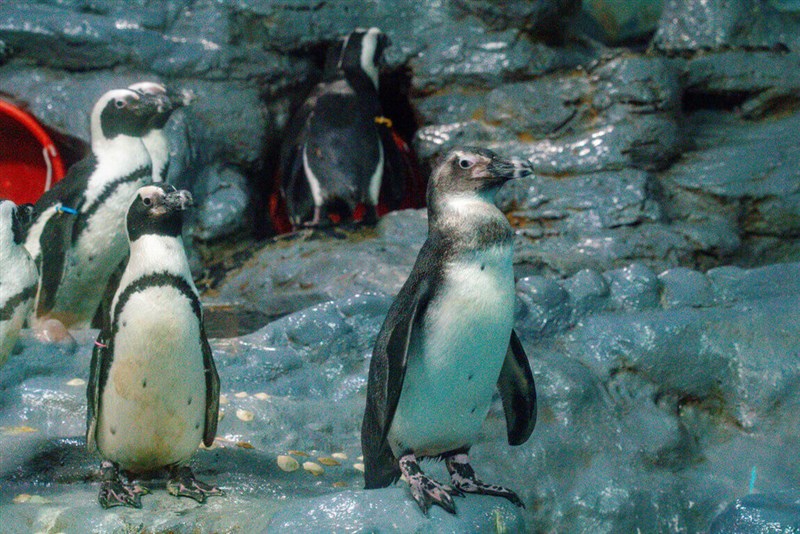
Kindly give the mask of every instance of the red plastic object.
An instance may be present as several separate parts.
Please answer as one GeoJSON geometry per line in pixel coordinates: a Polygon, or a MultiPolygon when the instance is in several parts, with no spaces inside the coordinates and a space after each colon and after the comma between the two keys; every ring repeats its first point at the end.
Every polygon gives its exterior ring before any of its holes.
{"type": "Polygon", "coordinates": [[[48,133],[34,117],[7,101],[0,99],[0,198],[11,200],[18,204],[35,202],[40,196],[65,175],[64,163],[48,133]]]}

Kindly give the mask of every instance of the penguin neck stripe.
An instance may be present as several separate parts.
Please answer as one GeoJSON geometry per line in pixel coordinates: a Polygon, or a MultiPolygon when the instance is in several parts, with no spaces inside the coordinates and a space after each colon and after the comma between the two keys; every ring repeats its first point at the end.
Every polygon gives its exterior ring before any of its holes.
{"type": "Polygon", "coordinates": [[[163,271],[145,275],[137,279],[123,290],[113,311],[112,341],[119,327],[118,319],[122,311],[132,295],[145,289],[153,287],[172,287],[178,290],[182,295],[188,299],[191,304],[193,312],[197,319],[202,322],[202,309],[198,298],[194,290],[187,280],[178,275],[163,271]]]}
{"type": "Polygon", "coordinates": [[[16,307],[24,301],[34,297],[37,289],[36,284],[23,289],[21,292],[11,297],[0,310],[0,321],[6,321],[11,319],[16,307]]]}
{"type": "Polygon", "coordinates": [[[121,185],[151,177],[152,169],[148,166],[143,166],[130,173],[114,180],[106,184],[95,200],[82,210],[82,217],[79,221],[78,231],[73,234],[73,240],[78,237],[91,217],[100,207],[117,189],[121,185]]]}

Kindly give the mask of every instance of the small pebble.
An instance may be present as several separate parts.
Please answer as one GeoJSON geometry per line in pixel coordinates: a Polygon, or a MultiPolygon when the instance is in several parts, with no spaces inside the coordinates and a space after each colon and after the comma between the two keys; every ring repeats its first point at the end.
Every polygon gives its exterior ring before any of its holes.
{"type": "Polygon", "coordinates": [[[316,476],[322,475],[324,472],[324,468],[320,465],[314,462],[308,461],[303,463],[303,469],[316,476]]]}
{"type": "Polygon", "coordinates": [[[244,391],[243,391],[236,393],[234,396],[237,398],[246,398],[248,397],[248,393],[244,391]]]}
{"type": "Polygon", "coordinates": [[[336,488],[340,488],[347,487],[347,483],[342,481],[337,481],[332,484],[332,486],[336,488]]]}
{"type": "Polygon", "coordinates": [[[289,454],[296,456],[308,457],[310,455],[302,451],[296,450],[289,450],[288,453],[289,454]]]}
{"type": "Polygon", "coordinates": [[[363,462],[364,459],[363,454],[362,456],[358,456],[357,459],[359,462],[363,462]]]}
{"type": "Polygon", "coordinates": [[[236,416],[241,420],[247,422],[252,421],[254,418],[254,414],[251,412],[247,410],[242,409],[238,409],[236,412],[236,416]]]}
{"type": "Polygon", "coordinates": [[[353,465],[354,469],[361,472],[364,472],[365,468],[363,463],[357,463],[353,465]]]}
{"type": "Polygon", "coordinates": [[[220,395],[219,400],[219,404],[221,405],[225,405],[229,403],[229,401],[226,395],[220,395]]]}
{"type": "Polygon", "coordinates": [[[336,459],[339,460],[346,460],[349,458],[348,457],[345,453],[341,452],[336,452],[338,453],[333,453],[331,456],[336,459]]]}
{"type": "Polygon", "coordinates": [[[32,427],[23,425],[22,426],[0,427],[0,431],[4,435],[10,435],[10,436],[23,434],[37,432],[38,430],[32,427]]]}
{"type": "Polygon", "coordinates": [[[237,447],[245,449],[252,449],[256,448],[249,442],[245,441],[240,441],[236,443],[237,447]]]}
{"type": "Polygon", "coordinates": [[[79,386],[85,386],[87,382],[83,379],[79,378],[75,378],[65,383],[67,384],[65,385],[78,387],[79,386]]]}
{"type": "Polygon", "coordinates": [[[327,466],[337,466],[341,465],[340,462],[331,457],[318,457],[317,459],[320,464],[327,466]]]}
{"type": "Polygon", "coordinates": [[[49,503],[52,501],[43,497],[37,495],[25,494],[24,493],[16,496],[13,500],[14,503],[19,504],[23,503],[40,504],[44,504],[49,503]]]}
{"type": "Polygon", "coordinates": [[[288,455],[279,455],[277,458],[277,463],[280,469],[286,472],[291,472],[296,470],[299,468],[299,464],[296,459],[288,455]]]}
{"type": "Polygon", "coordinates": [[[268,400],[270,399],[270,395],[267,395],[269,394],[263,392],[260,392],[255,394],[254,393],[254,397],[260,400],[268,400]]]}

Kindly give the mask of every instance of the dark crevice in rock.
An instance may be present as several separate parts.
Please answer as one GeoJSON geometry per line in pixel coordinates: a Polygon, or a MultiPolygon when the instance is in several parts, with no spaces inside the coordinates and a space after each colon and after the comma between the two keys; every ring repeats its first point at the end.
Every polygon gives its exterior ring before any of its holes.
{"type": "Polygon", "coordinates": [[[759,92],[745,91],[714,92],[700,91],[689,89],[684,92],[682,96],[681,105],[682,111],[687,114],[702,110],[713,110],[734,112],[739,110],[745,102],[757,95],[759,92]]]}

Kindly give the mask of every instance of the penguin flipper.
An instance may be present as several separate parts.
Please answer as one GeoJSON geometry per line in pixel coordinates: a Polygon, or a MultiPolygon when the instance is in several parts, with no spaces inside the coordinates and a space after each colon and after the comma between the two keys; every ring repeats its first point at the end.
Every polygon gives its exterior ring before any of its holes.
{"type": "Polygon", "coordinates": [[[218,420],[220,389],[220,379],[213,358],[212,351],[203,326],[201,326],[201,341],[203,356],[203,361],[205,374],[206,392],[205,428],[203,435],[203,444],[207,447],[211,446],[216,435],[218,420]]]}
{"type": "Polygon", "coordinates": [[[101,383],[100,376],[102,367],[107,367],[107,361],[110,355],[106,340],[105,331],[101,331],[98,336],[92,354],[89,380],[87,386],[87,418],[86,445],[89,452],[93,452],[97,449],[96,438],[96,428],[99,411],[100,398],[101,394],[101,383]]]}
{"type": "Polygon", "coordinates": [[[378,337],[370,366],[366,407],[362,430],[362,448],[365,466],[365,488],[370,489],[385,487],[396,481],[400,476],[401,472],[387,439],[403,386],[409,355],[409,347],[415,338],[414,333],[433,295],[433,290],[427,276],[421,273],[411,273],[420,275],[411,280],[402,289],[390,310],[385,323],[378,337]]]}
{"type": "Polygon", "coordinates": [[[508,349],[497,384],[506,417],[508,441],[510,445],[519,445],[527,441],[535,426],[537,414],[536,395],[534,379],[527,356],[516,332],[512,330],[508,349]]]}
{"type": "Polygon", "coordinates": [[[46,314],[54,307],[57,291],[63,275],[67,252],[71,244],[75,215],[59,211],[53,214],[45,225],[40,238],[41,258],[40,270],[41,276],[39,295],[37,301],[36,315],[41,316],[46,314]]]}

